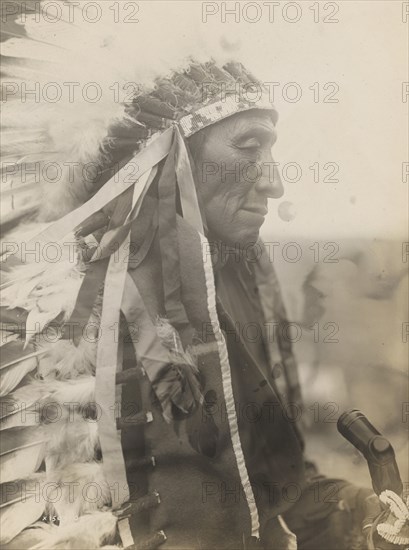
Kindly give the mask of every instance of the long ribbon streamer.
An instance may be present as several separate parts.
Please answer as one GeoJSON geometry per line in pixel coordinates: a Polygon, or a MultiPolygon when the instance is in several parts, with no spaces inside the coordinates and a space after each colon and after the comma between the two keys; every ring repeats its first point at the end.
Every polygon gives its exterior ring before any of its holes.
{"type": "Polygon", "coordinates": [[[152,183],[157,172],[157,166],[154,166],[149,173],[147,172],[135,183],[132,202],[133,207],[126,217],[123,224],[120,225],[108,230],[103,236],[97,250],[92,257],[91,262],[107,257],[115,253],[125,238],[133,222],[138,216],[144,198],[149,188],[152,183]],[[134,200],[136,196],[138,200],[134,200]]]}
{"type": "Polygon", "coordinates": [[[176,184],[175,159],[177,144],[176,133],[173,142],[161,174],[158,185],[159,197],[159,240],[162,263],[162,275],[165,303],[165,309],[169,321],[177,330],[188,324],[186,312],[181,299],[181,287],[180,264],[176,223],[176,184]]]}
{"type": "MultiPolygon", "coordinates": [[[[113,509],[117,509],[130,499],[130,490],[127,482],[125,461],[123,456],[120,433],[117,429],[116,420],[118,413],[116,399],[116,386],[115,381],[118,364],[119,350],[117,337],[119,326],[121,304],[122,304],[127,277],[130,237],[129,229],[122,246],[118,249],[118,257],[111,255],[105,281],[100,329],[100,338],[97,351],[96,386],[95,390],[96,402],[99,406],[100,416],[98,420],[99,436],[103,458],[103,467],[105,476],[111,492],[113,509]]],[[[137,204],[144,190],[142,186],[135,185],[132,200],[128,200],[128,214],[133,204],[137,204]]],[[[125,207],[123,213],[127,212],[125,207]]]]}
{"type": "Polygon", "coordinates": [[[199,233],[204,234],[202,219],[197,197],[195,185],[191,169],[191,165],[184,140],[177,126],[176,125],[175,130],[177,144],[176,155],[176,171],[183,215],[187,222],[191,224],[199,233]]]}
{"type": "MultiPolygon", "coordinates": [[[[117,410],[115,385],[118,355],[118,341],[117,337],[120,318],[120,311],[127,269],[126,255],[125,248],[121,247],[119,251],[119,257],[117,262],[115,257],[111,256],[105,281],[100,329],[100,338],[97,349],[95,398],[100,415],[98,419],[99,436],[103,459],[103,470],[111,492],[113,509],[118,509],[121,505],[129,500],[130,493],[127,481],[125,463],[123,458],[120,433],[116,426],[116,414],[117,410]]],[[[129,234],[125,240],[129,240],[129,234]]]]}

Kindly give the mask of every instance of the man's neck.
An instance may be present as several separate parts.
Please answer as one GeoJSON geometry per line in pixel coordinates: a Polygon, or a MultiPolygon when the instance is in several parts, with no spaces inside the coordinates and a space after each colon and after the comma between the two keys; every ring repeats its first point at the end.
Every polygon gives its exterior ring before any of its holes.
{"type": "Polygon", "coordinates": [[[233,246],[225,243],[219,240],[209,238],[209,252],[211,256],[214,270],[217,271],[223,268],[227,263],[232,261],[236,263],[245,264],[249,262],[254,262],[257,258],[257,252],[255,249],[255,243],[253,242],[246,245],[239,243],[233,246]]]}

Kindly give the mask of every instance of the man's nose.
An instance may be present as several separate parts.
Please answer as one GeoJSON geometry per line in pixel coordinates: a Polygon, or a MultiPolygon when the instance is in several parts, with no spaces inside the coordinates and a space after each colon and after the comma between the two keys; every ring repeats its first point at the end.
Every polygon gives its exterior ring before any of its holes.
{"type": "Polygon", "coordinates": [[[278,167],[271,155],[267,155],[269,157],[262,159],[260,167],[261,176],[256,184],[256,188],[257,192],[262,193],[269,198],[279,198],[284,194],[284,189],[278,167]]]}

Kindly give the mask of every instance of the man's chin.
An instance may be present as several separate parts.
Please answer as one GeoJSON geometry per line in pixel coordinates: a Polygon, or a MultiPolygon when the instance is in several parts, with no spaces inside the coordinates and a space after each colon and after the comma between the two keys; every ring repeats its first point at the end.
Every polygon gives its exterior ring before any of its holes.
{"type": "Polygon", "coordinates": [[[233,233],[229,235],[225,235],[221,240],[226,245],[234,248],[246,250],[257,242],[259,238],[260,229],[248,229],[241,230],[233,233]]]}

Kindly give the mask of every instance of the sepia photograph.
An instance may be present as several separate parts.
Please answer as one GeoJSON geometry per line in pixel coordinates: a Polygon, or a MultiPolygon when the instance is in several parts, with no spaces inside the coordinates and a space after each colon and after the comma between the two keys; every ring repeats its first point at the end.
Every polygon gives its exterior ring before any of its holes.
{"type": "Polygon", "coordinates": [[[1,0],[0,165],[0,549],[10,550],[409,550],[409,199],[409,0],[214,0],[1,0]]]}

